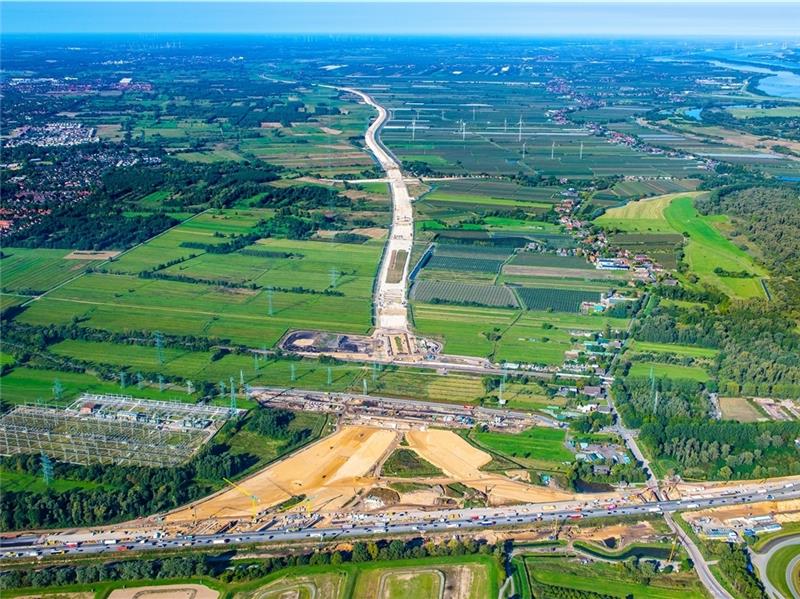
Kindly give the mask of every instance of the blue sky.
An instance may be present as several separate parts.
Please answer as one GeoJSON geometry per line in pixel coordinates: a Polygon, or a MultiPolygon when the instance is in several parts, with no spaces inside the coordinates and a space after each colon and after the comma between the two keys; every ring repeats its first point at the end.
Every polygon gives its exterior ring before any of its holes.
{"type": "Polygon", "coordinates": [[[313,33],[336,34],[554,35],[643,37],[653,35],[791,37],[800,37],[800,1],[762,2],[726,1],[697,3],[690,0],[637,2],[571,1],[551,2],[522,1],[512,2],[444,2],[363,0],[344,3],[331,0],[323,2],[200,2],[187,0],[180,2],[101,2],[40,2],[21,0],[0,2],[2,33],[313,33]]]}

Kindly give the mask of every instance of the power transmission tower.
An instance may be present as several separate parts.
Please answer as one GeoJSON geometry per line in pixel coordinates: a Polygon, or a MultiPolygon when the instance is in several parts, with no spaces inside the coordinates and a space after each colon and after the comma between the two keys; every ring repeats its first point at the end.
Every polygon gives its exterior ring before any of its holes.
{"type": "Polygon", "coordinates": [[[295,382],[296,378],[296,367],[294,363],[290,364],[290,378],[292,382],[295,382]]]}
{"type": "Polygon", "coordinates": [[[268,303],[268,315],[273,317],[273,287],[269,286],[266,290],[267,297],[268,303]]]}
{"type": "Polygon", "coordinates": [[[372,369],[372,378],[373,382],[376,382],[378,377],[378,367],[379,369],[377,362],[373,362],[372,369]]]}
{"type": "Polygon", "coordinates": [[[579,159],[580,160],[582,160],[583,156],[584,142],[581,142],[580,146],[579,159]]]}
{"type": "Polygon", "coordinates": [[[656,382],[654,376],[653,368],[651,366],[649,375],[651,388],[651,396],[653,399],[653,411],[654,415],[657,413],[658,395],[656,388],[656,382]]]}
{"type": "Polygon", "coordinates": [[[555,159],[554,158],[554,152],[555,142],[553,141],[551,145],[551,160],[555,159]]]}
{"type": "Polygon", "coordinates": [[[236,401],[236,388],[234,384],[234,377],[231,376],[230,378],[229,376],[230,396],[231,404],[234,405],[236,401]]]}
{"type": "Polygon", "coordinates": [[[187,386],[187,394],[190,395],[193,393],[194,393],[194,387],[193,382],[189,380],[186,384],[187,386]]]}
{"type": "Polygon", "coordinates": [[[48,487],[51,483],[53,478],[53,464],[50,458],[44,453],[42,453],[40,459],[42,471],[42,476],[45,483],[48,487]]]}
{"type": "Polygon", "coordinates": [[[164,341],[163,334],[157,330],[154,334],[155,338],[155,343],[157,358],[159,365],[163,366],[165,362],[164,351],[164,341]]]}
{"type": "Polygon", "coordinates": [[[362,380],[363,384],[363,394],[366,395],[368,394],[368,385],[367,380],[366,378],[362,380]]]}
{"type": "Polygon", "coordinates": [[[52,390],[53,392],[53,396],[56,401],[60,401],[62,397],[63,391],[63,387],[59,379],[57,377],[54,381],[52,390]]]}
{"type": "Polygon", "coordinates": [[[159,374],[158,377],[159,391],[162,392],[163,392],[164,384],[164,379],[163,375],[159,374]]]}
{"type": "Polygon", "coordinates": [[[327,368],[327,385],[330,386],[332,385],[332,369],[329,365],[327,368]]]}
{"type": "Polygon", "coordinates": [[[124,389],[126,386],[126,372],[124,371],[120,371],[119,375],[120,383],[120,387],[124,389]]]}
{"type": "Polygon", "coordinates": [[[143,385],[143,380],[144,380],[143,376],[140,371],[136,373],[137,383],[137,387],[138,389],[142,389],[143,385]]]}
{"type": "Polygon", "coordinates": [[[253,353],[255,354],[253,355],[254,359],[254,369],[257,373],[259,369],[259,367],[258,354],[253,353]]]}
{"type": "Polygon", "coordinates": [[[338,276],[339,273],[335,267],[332,267],[330,271],[330,277],[331,285],[330,283],[331,288],[335,289],[337,284],[338,276]]]}

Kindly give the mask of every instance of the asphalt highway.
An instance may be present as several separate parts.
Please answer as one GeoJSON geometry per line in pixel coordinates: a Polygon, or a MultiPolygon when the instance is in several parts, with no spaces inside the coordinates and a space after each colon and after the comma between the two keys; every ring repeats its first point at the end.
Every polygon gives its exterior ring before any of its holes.
{"type": "Polygon", "coordinates": [[[677,512],[687,510],[774,500],[794,499],[800,497],[800,486],[771,486],[752,492],[698,500],[659,501],[629,506],[617,506],[613,504],[580,510],[540,511],[541,506],[523,505],[508,508],[465,510],[454,511],[457,517],[451,518],[441,517],[394,523],[387,518],[383,524],[357,525],[332,528],[278,529],[236,534],[203,535],[158,539],[146,538],[112,542],[86,541],[77,547],[64,545],[46,545],[41,542],[42,537],[34,536],[0,539],[0,559],[71,554],[111,554],[117,552],[162,549],[221,547],[250,544],[263,544],[296,541],[331,541],[338,538],[359,539],[379,538],[393,535],[428,534],[519,527],[536,523],[638,515],[643,516],[677,512]]]}

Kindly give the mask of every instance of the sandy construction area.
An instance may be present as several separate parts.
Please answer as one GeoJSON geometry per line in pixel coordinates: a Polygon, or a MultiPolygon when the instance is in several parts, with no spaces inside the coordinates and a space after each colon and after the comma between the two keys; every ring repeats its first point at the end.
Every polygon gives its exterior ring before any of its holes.
{"type": "Polygon", "coordinates": [[[75,250],[63,257],[66,259],[75,260],[98,260],[103,261],[115,257],[121,253],[118,251],[99,251],[79,250],[75,250]]]}
{"type": "Polygon", "coordinates": [[[685,513],[684,518],[688,521],[694,521],[704,517],[709,517],[717,519],[722,522],[732,519],[769,515],[774,514],[776,520],[780,522],[795,522],[800,520],[800,499],[782,501],[768,501],[750,504],[720,507],[685,513]]]}
{"type": "Polygon", "coordinates": [[[411,448],[415,449],[421,456],[445,472],[448,476],[485,493],[492,504],[499,504],[517,502],[539,502],[560,501],[573,499],[575,495],[553,489],[531,485],[518,481],[514,481],[501,475],[482,471],[479,469],[491,461],[491,455],[471,445],[461,437],[449,430],[432,430],[422,431],[414,430],[406,432],[406,438],[411,448]]]}
{"type": "Polygon", "coordinates": [[[217,599],[219,596],[219,592],[202,585],[192,584],[186,584],[184,585],[166,585],[121,589],[117,589],[111,592],[108,599],[217,599]]]}
{"type": "MultiPolygon", "coordinates": [[[[335,433],[238,483],[241,489],[257,497],[256,510],[261,511],[297,495],[305,495],[309,501],[308,508],[314,512],[337,511],[362,490],[370,487],[376,482],[370,473],[393,446],[397,434],[393,431],[357,426],[345,426],[335,433]]],[[[194,520],[193,506],[198,520],[211,517],[226,518],[239,518],[253,516],[252,499],[241,490],[229,489],[167,515],[166,519],[169,523],[194,520]]]]}

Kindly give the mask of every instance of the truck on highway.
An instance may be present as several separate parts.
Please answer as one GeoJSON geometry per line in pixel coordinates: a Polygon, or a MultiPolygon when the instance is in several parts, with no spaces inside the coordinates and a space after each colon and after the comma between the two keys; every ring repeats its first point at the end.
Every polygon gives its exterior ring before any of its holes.
{"type": "Polygon", "coordinates": [[[115,545],[117,544],[117,540],[115,539],[105,539],[104,541],[103,539],[103,544],[108,546],[115,545]]]}

